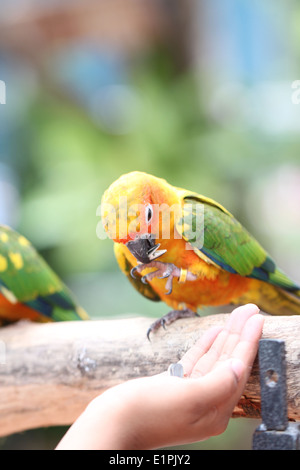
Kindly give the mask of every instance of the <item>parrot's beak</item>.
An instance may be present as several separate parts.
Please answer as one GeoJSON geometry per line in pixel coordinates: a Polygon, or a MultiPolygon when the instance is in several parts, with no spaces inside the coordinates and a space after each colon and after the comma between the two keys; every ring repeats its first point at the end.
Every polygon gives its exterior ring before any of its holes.
{"type": "Polygon", "coordinates": [[[126,246],[135,257],[139,261],[146,264],[156,259],[166,252],[168,250],[158,250],[161,244],[155,244],[155,240],[151,236],[151,234],[145,234],[140,236],[138,234],[135,239],[127,242],[126,246]]]}

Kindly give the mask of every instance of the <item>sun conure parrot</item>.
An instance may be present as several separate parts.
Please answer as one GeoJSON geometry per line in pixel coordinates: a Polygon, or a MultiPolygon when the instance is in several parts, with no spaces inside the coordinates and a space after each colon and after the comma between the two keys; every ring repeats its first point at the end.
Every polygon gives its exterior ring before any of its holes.
{"type": "Polygon", "coordinates": [[[26,238],[7,226],[0,225],[0,324],[10,323],[22,319],[28,319],[39,322],[89,319],[87,314],[76,302],[68,289],[26,238]]]}
{"type": "Polygon", "coordinates": [[[140,172],[133,172],[122,176],[107,189],[103,196],[101,206],[104,227],[109,237],[113,239],[116,258],[121,269],[139,292],[150,299],[163,301],[175,309],[151,325],[148,334],[160,326],[170,322],[179,317],[195,315],[199,307],[220,305],[254,303],[262,310],[270,314],[279,315],[300,314],[300,287],[279,269],[273,260],[249,232],[221,205],[213,200],[194,192],[172,186],[162,179],[140,172]]]}

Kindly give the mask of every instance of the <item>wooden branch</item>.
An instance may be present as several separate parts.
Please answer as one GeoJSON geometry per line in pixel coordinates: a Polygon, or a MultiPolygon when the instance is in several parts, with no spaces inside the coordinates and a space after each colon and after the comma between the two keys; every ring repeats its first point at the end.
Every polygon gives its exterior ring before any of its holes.
{"type": "MultiPolygon", "coordinates": [[[[6,364],[0,364],[0,435],[3,436],[28,429],[46,426],[71,424],[84,409],[90,400],[108,388],[132,378],[151,375],[165,371],[170,363],[179,360],[187,349],[211,326],[224,324],[228,314],[220,314],[200,318],[180,320],[152,335],[150,343],[145,336],[150,322],[150,318],[137,318],[80,322],[70,322],[39,324],[27,322],[22,322],[2,328],[0,332],[0,344],[6,364]]],[[[281,339],[286,342],[288,389],[288,414],[290,419],[299,420],[300,390],[299,357],[300,319],[295,316],[287,317],[276,317],[266,316],[263,337],[281,339]]],[[[243,396],[232,416],[260,418],[260,399],[258,366],[256,361],[243,396]]]]}

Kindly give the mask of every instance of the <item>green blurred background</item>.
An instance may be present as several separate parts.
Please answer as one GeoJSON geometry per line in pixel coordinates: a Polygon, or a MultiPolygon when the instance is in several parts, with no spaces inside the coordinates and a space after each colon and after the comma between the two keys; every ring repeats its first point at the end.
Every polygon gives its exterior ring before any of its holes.
{"type": "MultiPolygon", "coordinates": [[[[168,311],[167,306],[151,303],[137,294],[118,270],[110,240],[99,240],[96,235],[97,218],[96,213],[103,191],[123,173],[139,169],[167,179],[171,184],[197,191],[222,203],[255,235],[289,275],[299,282],[300,243],[300,105],[292,103],[292,83],[300,77],[300,4],[295,1],[221,0],[109,0],[80,2],[76,0],[0,0],[0,79],[6,83],[6,104],[0,104],[0,222],[12,226],[28,237],[75,293],[80,302],[93,318],[132,315],[158,316],[168,311]]],[[[224,435],[196,445],[199,449],[247,449],[251,447],[251,437],[257,421],[233,420],[224,435]]],[[[67,428],[30,430],[1,440],[1,449],[40,449],[53,448],[67,428]]]]}

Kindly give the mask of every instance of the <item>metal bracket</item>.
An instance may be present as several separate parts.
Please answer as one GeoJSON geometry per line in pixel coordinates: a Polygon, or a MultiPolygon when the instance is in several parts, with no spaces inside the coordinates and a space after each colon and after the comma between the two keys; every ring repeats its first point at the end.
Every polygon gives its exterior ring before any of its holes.
{"type": "Polygon", "coordinates": [[[253,437],[253,450],[300,450],[300,423],[288,422],[287,403],[286,370],[285,351],[285,344],[283,340],[264,339],[259,341],[259,357],[260,377],[261,399],[261,410],[262,422],[255,431],[253,437]]]}

